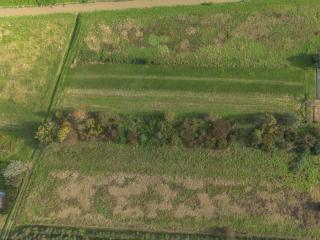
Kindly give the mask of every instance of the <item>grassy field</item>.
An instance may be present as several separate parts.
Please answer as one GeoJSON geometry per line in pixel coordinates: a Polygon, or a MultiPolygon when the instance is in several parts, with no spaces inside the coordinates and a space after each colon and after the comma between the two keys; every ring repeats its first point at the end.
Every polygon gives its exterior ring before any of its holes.
{"type": "MultiPolygon", "coordinates": [[[[11,144],[11,148],[7,149],[10,136],[14,139],[24,139],[32,134],[32,126],[35,127],[37,123],[41,121],[47,109],[55,82],[56,76],[60,62],[65,51],[66,44],[69,39],[70,34],[73,24],[74,16],[70,15],[58,15],[54,17],[9,18],[1,19],[0,28],[0,51],[1,55],[0,64],[0,108],[1,112],[0,129],[1,137],[0,146],[3,146],[4,157],[1,153],[0,158],[5,157],[9,157],[7,151],[11,152],[20,147],[19,140],[16,144],[11,144]]],[[[23,158],[27,157],[23,152],[23,158]]],[[[11,156],[17,160],[17,156],[11,156]]]]}
{"type": "Polygon", "coordinates": [[[292,0],[251,1],[244,4],[240,3],[212,5],[184,6],[171,8],[140,9],[121,11],[113,11],[106,14],[102,12],[94,14],[83,14],[83,39],[77,61],[81,62],[96,61],[124,63],[146,63],[171,65],[180,64],[195,66],[206,66],[224,68],[265,68],[270,69],[288,67],[309,67],[313,64],[311,55],[317,53],[320,46],[320,41],[318,37],[318,30],[320,23],[317,13],[320,7],[318,1],[292,0]]]}
{"type": "MultiPolygon", "coordinates": [[[[70,15],[58,15],[54,17],[9,18],[2,18],[0,22],[0,110],[1,114],[0,125],[0,168],[2,172],[10,160],[30,161],[33,150],[37,146],[33,138],[33,132],[38,123],[42,121],[48,105],[55,81],[58,68],[61,59],[64,53],[74,21],[74,16],[70,15]]],[[[0,180],[0,188],[8,193],[7,207],[0,215],[1,226],[5,219],[8,209],[13,205],[16,191],[16,189],[6,185],[5,180],[1,175],[0,180]]]]}
{"type": "Polygon", "coordinates": [[[320,23],[317,17],[317,10],[320,6],[316,1],[285,1],[264,1],[254,1],[244,4],[205,5],[201,6],[114,11],[108,13],[84,14],[81,21],[80,41],[74,64],[67,77],[65,94],[61,106],[68,108],[75,106],[93,110],[104,110],[123,113],[133,113],[137,111],[170,110],[180,113],[210,112],[216,115],[225,116],[267,111],[278,112],[286,111],[297,112],[301,111],[301,102],[305,95],[312,99],[315,95],[313,61],[313,57],[320,45],[317,35],[317,27],[320,23]],[[108,65],[96,64],[98,62],[108,65]]]}
{"type": "Polygon", "coordinates": [[[105,110],[109,112],[124,113],[159,111],[173,111],[180,114],[191,113],[210,113],[221,116],[226,116],[259,112],[299,112],[302,98],[306,92],[305,72],[298,69],[282,69],[274,70],[271,76],[267,70],[261,69],[255,71],[236,69],[223,69],[203,67],[165,66],[134,65],[122,64],[101,64],[96,65],[81,66],[71,69],[66,77],[65,90],[61,105],[65,108],[81,107],[91,110],[105,110]]]}
{"type": "MultiPolygon", "coordinates": [[[[56,108],[103,110],[108,112],[132,114],[163,110],[169,110],[179,114],[210,113],[216,116],[237,116],[250,113],[265,112],[302,112],[304,95],[313,98],[315,89],[312,56],[320,47],[319,32],[320,22],[318,15],[320,4],[313,0],[277,1],[271,0],[267,2],[255,1],[246,3],[120,11],[103,12],[81,15],[79,41],[73,49],[76,57],[61,86],[56,108]]],[[[228,150],[189,149],[176,147],[134,146],[95,142],[79,142],[74,145],[52,145],[46,148],[33,177],[28,197],[18,220],[18,224],[51,224],[175,231],[208,231],[217,227],[229,227],[238,233],[308,237],[319,237],[317,204],[320,200],[320,191],[318,187],[319,164],[316,158],[310,156],[301,172],[293,173],[288,170],[289,163],[296,156],[287,152],[277,151],[273,154],[233,144],[228,150]]]]}
{"type": "Polygon", "coordinates": [[[244,149],[240,146],[234,146],[227,151],[220,152],[202,149],[187,149],[164,147],[140,147],[101,143],[82,143],[75,146],[61,146],[53,145],[46,150],[36,175],[32,182],[31,190],[18,224],[34,223],[119,228],[179,231],[205,232],[218,227],[229,227],[239,233],[296,236],[314,236],[319,233],[315,226],[318,213],[311,208],[304,209],[307,203],[317,200],[317,188],[308,189],[317,182],[318,164],[316,159],[310,159],[305,171],[298,175],[288,173],[289,154],[280,151],[272,155],[260,151],[244,149]]]}

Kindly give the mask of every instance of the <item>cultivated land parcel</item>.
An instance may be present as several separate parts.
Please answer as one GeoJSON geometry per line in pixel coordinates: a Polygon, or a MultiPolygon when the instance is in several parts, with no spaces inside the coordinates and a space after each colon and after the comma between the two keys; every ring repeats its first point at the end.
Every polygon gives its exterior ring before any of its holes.
{"type": "MultiPolygon", "coordinates": [[[[0,50],[4,58],[0,58],[0,107],[2,111],[0,136],[1,158],[5,161],[15,158],[25,160],[36,146],[28,131],[44,118],[50,102],[55,109],[84,109],[90,111],[105,111],[109,114],[123,114],[136,115],[162,111],[176,112],[178,116],[193,116],[209,113],[218,117],[237,119],[263,112],[290,112],[307,119],[306,100],[315,96],[312,56],[320,47],[320,19],[318,15],[320,4],[316,1],[254,1],[242,3],[102,12],[81,15],[76,25],[74,15],[54,15],[46,17],[3,18],[0,24],[0,50]],[[57,74],[68,48],[68,40],[72,43],[61,77],[55,86],[57,74]],[[71,37],[73,25],[77,28],[72,42],[71,37]]],[[[190,149],[180,146],[133,145],[96,141],[84,142],[76,141],[72,143],[52,144],[43,149],[36,163],[27,193],[15,220],[16,225],[49,224],[68,226],[163,231],[194,232],[215,232],[220,227],[228,227],[238,234],[268,235],[303,237],[319,237],[317,209],[307,204],[320,201],[319,176],[320,165],[316,156],[310,156],[302,172],[290,172],[288,167],[295,154],[280,150],[270,153],[235,143],[225,150],[213,150],[202,148],[190,149]]],[[[19,228],[13,237],[22,239],[28,234],[19,228]]],[[[240,124],[237,128],[246,128],[245,124],[240,124]]]]}

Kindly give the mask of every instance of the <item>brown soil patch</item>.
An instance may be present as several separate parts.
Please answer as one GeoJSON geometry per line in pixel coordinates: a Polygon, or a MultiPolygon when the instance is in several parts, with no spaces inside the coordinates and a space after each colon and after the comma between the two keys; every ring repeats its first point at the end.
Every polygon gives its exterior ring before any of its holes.
{"type": "Polygon", "coordinates": [[[121,223],[127,223],[133,221],[137,223],[143,223],[145,219],[154,219],[163,214],[179,219],[189,217],[196,221],[204,218],[214,220],[224,216],[239,218],[249,215],[256,215],[265,217],[266,222],[283,224],[287,220],[294,220],[303,227],[315,226],[319,223],[320,215],[316,205],[319,194],[318,189],[313,189],[310,195],[282,188],[278,186],[262,185],[258,187],[250,186],[221,179],[207,179],[184,177],[153,176],[119,173],[115,173],[102,176],[90,177],[78,176],[76,172],[66,171],[61,171],[50,174],[54,179],[62,184],[56,189],[58,204],[61,208],[51,214],[61,219],[75,218],[87,225],[111,226],[121,223]],[[239,199],[238,191],[233,192],[232,187],[243,188],[243,193],[239,199]],[[105,213],[96,213],[97,209],[107,209],[105,213]],[[96,194],[103,194],[104,197],[96,198],[96,194]],[[226,192],[221,192],[225,186],[226,192]],[[100,205],[95,206],[93,202],[100,205]]]}
{"type": "Polygon", "coordinates": [[[101,47],[100,39],[98,37],[95,32],[89,32],[85,39],[84,40],[87,46],[91,51],[98,52],[100,51],[101,47]]]}
{"type": "Polygon", "coordinates": [[[184,40],[180,43],[180,51],[188,51],[190,48],[190,44],[189,40],[186,39],[184,40]]]}
{"type": "Polygon", "coordinates": [[[111,29],[108,25],[104,24],[99,24],[98,28],[100,29],[102,36],[102,42],[105,44],[111,44],[112,40],[111,39],[112,30],[111,29]]]}
{"type": "Polygon", "coordinates": [[[66,185],[60,186],[57,190],[57,194],[60,198],[62,200],[77,200],[81,206],[84,210],[90,210],[91,206],[91,201],[95,193],[95,179],[91,177],[86,177],[79,180],[71,179],[66,185]]]}
{"type": "Polygon", "coordinates": [[[75,219],[79,217],[81,213],[81,210],[78,208],[72,207],[69,207],[65,208],[57,213],[56,216],[57,217],[61,219],[75,219]]]}
{"type": "Polygon", "coordinates": [[[188,27],[186,30],[187,35],[192,36],[196,34],[197,34],[198,30],[197,28],[193,27],[188,27]]]}
{"type": "Polygon", "coordinates": [[[175,217],[177,218],[190,217],[198,219],[202,218],[206,218],[209,219],[213,217],[216,210],[211,199],[210,198],[207,193],[199,193],[196,195],[199,201],[199,205],[197,208],[193,208],[184,203],[179,204],[174,214],[175,217]]]}
{"type": "Polygon", "coordinates": [[[160,195],[162,199],[159,203],[159,201],[152,201],[147,204],[147,207],[148,211],[147,216],[150,218],[156,218],[158,215],[158,211],[169,211],[173,209],[173,203],[177,195],[177,193],[170,188],[167,184],[159,184],[154,188],[156,188],[156,192],[160,195]]]}
{"type": "Polygon", "coordinates": [[[52,172],[51,175],[53,178],[58,178],[56,179],[63,180],[69,178],[77,179],[79,177],[79,173],[78,172],[74,172],[70,171],[66,170],[68,171],[62,171],[52,172]]]}
{"type": "Polygon", "coordinates": [[[141,28],[139,23],[134,19],[127,19],[118,24],[117,28],[121,35],[123,39],[128,40],[135,40],[139,38],[142,38],[144,34],[142,28],[141,28]]]}

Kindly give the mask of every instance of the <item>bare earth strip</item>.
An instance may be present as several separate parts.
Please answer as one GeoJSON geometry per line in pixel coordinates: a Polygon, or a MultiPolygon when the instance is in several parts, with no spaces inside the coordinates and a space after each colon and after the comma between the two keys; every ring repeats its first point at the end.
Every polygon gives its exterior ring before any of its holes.
{"type": "Polygon", "coordinates": [[[42,7],[13,8],[0,8],[0,17],[9,16],[21,16],[38,15],[60,13],[71,13],[88,12],[104,10],[117,10],[135,8],[146,8],[166,6],[187,5],[191,5],[200,4],[205,2],[210,3],[218,3],[237,2],[240,0],[132,0],[134,1],[112,2],[102,2],[82,4],[73,4],[42,7]]]}

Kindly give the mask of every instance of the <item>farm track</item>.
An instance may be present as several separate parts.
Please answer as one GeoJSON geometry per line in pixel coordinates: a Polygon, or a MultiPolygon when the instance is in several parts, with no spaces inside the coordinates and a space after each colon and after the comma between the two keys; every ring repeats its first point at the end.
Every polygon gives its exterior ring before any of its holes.
{"type": "MultiPolygon", "coordinates": [[[[15,221],[18,214],[21,209],[23,204],[23,200],[27,197],[27,190],[30,185],[32,176],[36,169],[41,158],[41,151],[39,148],[35,148],[30,158],[34,160],[33,166],[26,176],[23,179],[17,195],[15,203],[9,213],[3,228],[1,232],[0,239],[3,240],[9,239],[11,231],[15,226],[15,221]]],[[[51,111],[54,101],[55,97],[56,97],[58,88],[66,68],[68,64],[68,60],[70,56],[70,52],[73,44],[75,41],[77,33],[78,35],[79,23],[79,15],[77,15],[71,37],[61,63],[60,67],[58,68],[58,72],[55,85],[51,96],[46,115],[44,121],[50,115],[51,111]]]]}
{"type": "Polygon", "coordinates": [[[59,13],[74,13],[89,12],[105,10],[116,10],[136,8],[147,8],[167,6],[188,5],[194,5],[204,3],[221,3],[238,2],[241,0],[131,0],[133,1],[109,2],[101,2],[82,4],[73,4],[61,5],[42,7],[36,7],[14,8],[0,8],[0,17],[20,16],[41,15],[59,13]]]}

